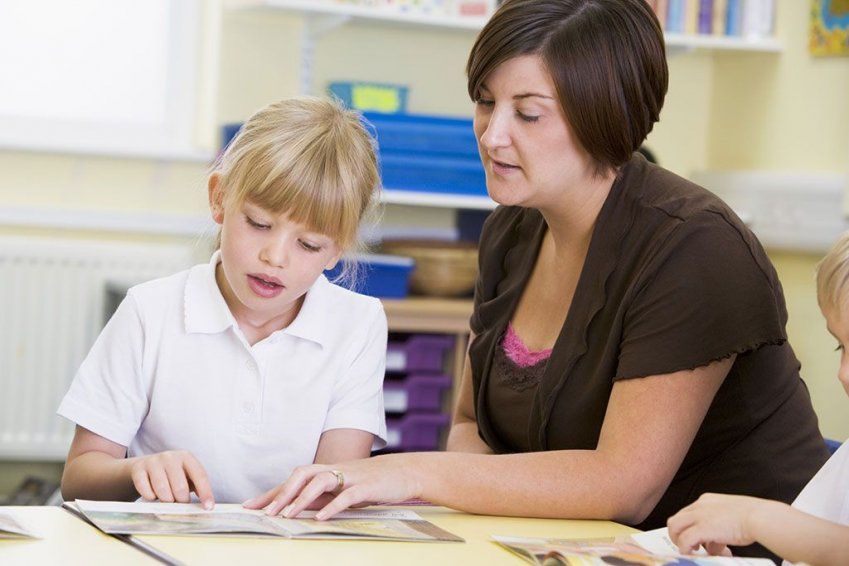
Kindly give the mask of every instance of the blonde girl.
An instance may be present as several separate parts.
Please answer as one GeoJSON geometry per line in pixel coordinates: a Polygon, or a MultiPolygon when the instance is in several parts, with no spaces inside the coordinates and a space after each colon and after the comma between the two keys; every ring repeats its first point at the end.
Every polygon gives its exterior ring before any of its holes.
{"type": "Polygon", "coordinates": [[[273,103],[254,114],[219,159],[207,181],[212,218],[220,227],[219,244],[209,263],[131,288],[85,359],[58,411],[77,425],[61,484],[65,499],[190,501],[192,491],[207,509],[218,502],[243,502],[275,488],[297,466],[312,463],[326,464],[367,457],[373,445],[382,446],[386,437],[382,393],[387,326],[380,302],[329,283],[322,271],[335,267],[344,253],[358,247],[358,226],[375,200],[379,182],[373,141],[356,114],[331,101],[303,97],[273,103]]]}

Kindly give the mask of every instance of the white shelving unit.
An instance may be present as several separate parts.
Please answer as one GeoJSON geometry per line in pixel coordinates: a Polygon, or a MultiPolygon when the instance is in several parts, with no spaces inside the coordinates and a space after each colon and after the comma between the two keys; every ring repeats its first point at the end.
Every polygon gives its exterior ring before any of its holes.
{"type": "Polygon", "coordinates": [[[433,193],[417,191],[408,191],[385,188],[382,193],[381,202],[388,204],[395,204],[449,208],[456,208],[482,210],[493,210],[497,204],[487,196],[479,196],[443,193],[433,193]]]}
{"type": "Polygon", "coordinates": [[[480,31],[487,18],[471,17],[452,17],[384,9],[368,6],[324,2],[320,0],[232,0],[227,6],[236,9],[249,9],[282,10],[314,18],[326,18],[341,19],[341,23],[349,21],[356,21],[429,28],[450,29],[461,31],[480,31]]]}
{"type": "Polygon", "coordinates": [[[677,50],[683,50],[687,51],[697,49],[723,51],[741,51],[775,53],[782,51],[781,43],[773,37],[736,37],[704,35],[678,34],[666,33],[665,38],[668,51],[673,52],[677,50]]]}
{"type": "MultiPolygon", "coordinates": [[[[304,23],[300,57],[301,71],[301,92],[307,93],[311,92],[313,80],[313,63],[316,41],[322,36],[347,23],[383,24],[394,27],[402,26],[414,28],[451,31],[474,34],[482,28],[488,18],[468,17],[453,17],[385,9],[376,7],[311,0],[228,0],[225,5],[232,10],[253,10],[284,12],[304,18],[304,23]]],[[[758,38],[676,34],[666,34],[666,44],[669,55],[699,50],[776,53],[782,50],[780,42],[773,38],[758,38]]],[[[460,208],[486,210],[495,208],[496,204],[486,196],[455,195],[440,193],[429,193],[385,188],[382,198],[383,203],[449,208],[460,208]]]]}

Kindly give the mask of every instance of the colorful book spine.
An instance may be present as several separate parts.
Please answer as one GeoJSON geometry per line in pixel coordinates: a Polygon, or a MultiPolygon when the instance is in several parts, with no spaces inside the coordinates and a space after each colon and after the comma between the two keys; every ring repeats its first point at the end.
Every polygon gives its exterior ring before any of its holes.
{"type": "Polygon", "coordinates": [[[773,34],[774,0],[742,0],[743,4],[741,30],[741,34],[747,37],[768,37],[773,34]]]}
{"type": "Polygon", "coordinates": [[[668,31],[674,33],[683,33],[684,29],[684,16],[685,0],[669,0],[668,5],[667,28],[668,31]]]}
{"type": "Polygon", "coordinates": [[[685,21],[684,32],[687,34],[694,35],[698,33],[699,5],[700,0],[686,0],[685,5],[685,21]]]}
{"type": "Polygon", "coordinates": [[[700,0],[698,8],[698,34],[712,34],[713,18],[714,0],[700,0]]]}
{"type": "Polygon", "coordinates": [[[713,7],[712,35],[722,36],[726,35],[727,30],[726,26],[727,22],[727,0],[714,0],[713,7]]]}
{"type": "Polygon", "coordinates": [[[654,9],[660,23],[662,29],[667,30],[668,6],[668,0],[656,0],[654,5],[654,9]]]}
{"type": "Polygon", "coordinates": [[[742,32],[741,28],[742,20],[742,0],[727,0],[726,36],[740,36],[742,32]]]}

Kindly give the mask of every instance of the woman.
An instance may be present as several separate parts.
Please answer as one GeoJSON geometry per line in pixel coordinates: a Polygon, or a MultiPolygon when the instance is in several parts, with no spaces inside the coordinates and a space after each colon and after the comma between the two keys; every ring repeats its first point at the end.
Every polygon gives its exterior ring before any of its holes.
{"type": "Polygon", "coordinates": [[[828,457],[810,402],[785,333],[786,311],[777,275],[756,239],[727,206],[711,194],[634,154],[658,119],[667,87],[667,71],[661,27],[644,0],[507,0],[481,32],[468,60],[469,92],[476,105],[474,125],[491,197],[501,205],[488,219],[480,244],[480,268],[466,369],[446,453],[388,455],[334,467],[310,466],[297,470],[283,486],[255,503],[273,513],[295,514],[326,492],[341,491],[318,515],[324,519],[346,507],[366,501],[396,502],[416,497],[469,512],[517,516],[613,519],[643,528],[663,527],[667,518],[706,491],[741,493],[790,501],[828,457]]]}

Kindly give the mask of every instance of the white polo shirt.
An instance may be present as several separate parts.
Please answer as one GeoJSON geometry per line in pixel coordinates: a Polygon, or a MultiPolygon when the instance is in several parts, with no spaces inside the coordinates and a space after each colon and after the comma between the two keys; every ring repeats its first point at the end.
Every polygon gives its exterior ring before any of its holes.
{"type": "Polygon", "coordinates": [[[130,457],[178,449],[189,450],[207,470],[217,502],[243,502],[283,482],[295,467],[313,462],[321,433],[330,429],[353,428],[376,435],[375,448],[385,446],[386,432],[382,390],[388,328],[380,300],[348,291],[320,276],[309,290],[297,317],[290,325],[250,347],[215,283],[215,267],[220,260],[218,251],[209,262],[180,273],[132,287],[83,362],[59,408],[60,415],[128,449],[130,457]]]}
{"type": "Polygon", "coordinates": [[[849,441],[845,441],[804,488],[793,502],[792,506],[802,511],[830,521],[849,526],[849,441]]]}

